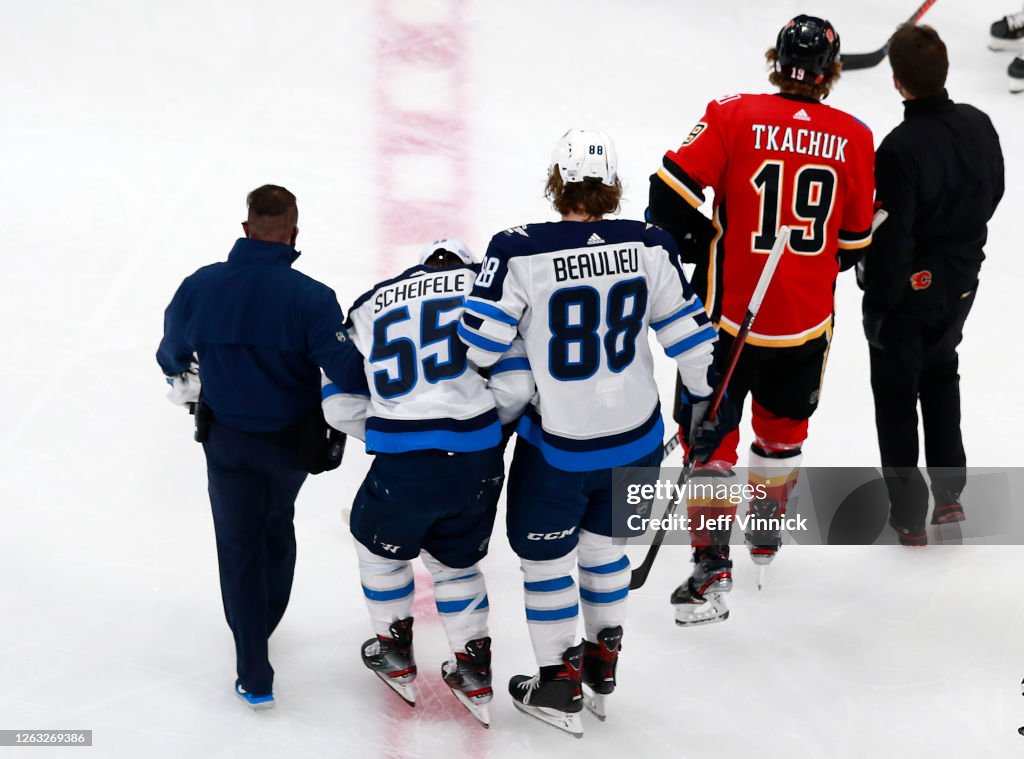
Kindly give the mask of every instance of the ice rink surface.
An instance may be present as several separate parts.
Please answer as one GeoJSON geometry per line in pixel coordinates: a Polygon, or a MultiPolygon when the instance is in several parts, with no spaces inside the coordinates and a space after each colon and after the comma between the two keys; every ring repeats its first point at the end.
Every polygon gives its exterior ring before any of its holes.
{"type": "MultiPolygon", "coordinates": [[[[607,723],[585,718],[587,735],[580,742],[515,712],[503,686],[511,674],[535,671],[522,610],[520,574],[499,526],[487,561],[497,690],[489,732],[478,727],[444,688],[437,671],[446,649],[425,579],[419,579],[416,628],[422,704],[411,711],[362,667],[357,648],[369,634],[351,543],[342,516],[369,462],[354,441],[340,471],[308,481],[297,505],[299,559],[292,605],[271,645],[279,708],[254,715],[231,695],[233,649],[221,611],[202,451],[190,438],[190,419],[163,399],[165,387],[153,358],[166,304],[180,280],[200,265],[223,258],[239,233],[246,191],[269,181],[295,190],[300,206],[299,268],[334,286],[344,307],[375,280],[409,266],[415,242],[458,234],[481,254],[490,235],[512,225],[554,218],[541,194],[549,150],[568,126],[602,127],[616,139],[626,190],[623,217],[641,216],[650,175],[666,149],[679,145],[712,97],[768,89],[762,55],[786,19],[802,11],[830,17],[849,52],[874,50],[916,2],[576,1],[496,3],[478,1],[174,2],[6,2],[0,26],[0,200],[4,270],[0,283],[5,421],[0,437],[0,729],[92,728],[95,746],[28,754],[111,757],[737,757],[1011,757],[1024,752],[1024,704],[1017,684],[1024,673],[1024,550],[1018,547],[786,547],[759,594],[745,550],[739,549],[730,621],[690,631],[675,628],[667,595],[689,570],[685,550],[665,549],[646,588],[632,596],[620,676],[607,723]]],[[[988,111],[1002,136],[1010,185],[991,232],[980,291],[961,352],[967,451],[976,466],[1016,466],[1023,451],[1019,321],[1024,97],[1006,93],[1006,56],[985,50],[988,23],[1015,8],[1016,0],[943,0],[926,16],[950,46],[950,94],[988,111]]],[[[858,292],[847,275],[837,291],[837,325],[821,408],[812,423],[805,465],[876,465],[877,458],[858,292]]],[[[880,139],[901,119],[902,108],[886,65],[845,75],[828,103],[858,115],[880,139]]],[[[673,366],[662,360],[663,395],[669,397],[673,366]]]]}

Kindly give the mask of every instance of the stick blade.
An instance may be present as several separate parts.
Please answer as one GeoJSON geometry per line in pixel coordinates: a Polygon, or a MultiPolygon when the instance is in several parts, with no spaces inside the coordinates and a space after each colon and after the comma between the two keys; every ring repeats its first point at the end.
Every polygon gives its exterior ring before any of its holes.
{"type": "Polygon", "coordinates": [[[840,59],[844,71],[865,69],[875,67],[886,58],[887,54],[888,46],[886,46],[870,53],[861,53],[843,54],[840,59]]]}

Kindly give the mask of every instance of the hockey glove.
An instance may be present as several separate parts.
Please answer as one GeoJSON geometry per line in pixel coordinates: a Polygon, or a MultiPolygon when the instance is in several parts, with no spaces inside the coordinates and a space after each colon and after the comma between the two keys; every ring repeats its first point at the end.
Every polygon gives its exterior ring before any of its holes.
{"type": "Polygon", "coordinates": [[[167,394],[167,399],[175,405],[186,406],[198,402],[201,388],[197,364],[193,362],[187,371],[177,375],[167,375],[166,380],[170,388],[167,394]]]}
{"type": "Polygon", "coordinates": [[[710,398],[691,398],[683,392],[677,410],[675,421],[680,424],[679,431],[681,439],[688,449],[688,458],[704,463],[713,455],[726,435],[739,425],[739,411],[725,393],[714,420],[705,420],[710,403],[710,398]]]}

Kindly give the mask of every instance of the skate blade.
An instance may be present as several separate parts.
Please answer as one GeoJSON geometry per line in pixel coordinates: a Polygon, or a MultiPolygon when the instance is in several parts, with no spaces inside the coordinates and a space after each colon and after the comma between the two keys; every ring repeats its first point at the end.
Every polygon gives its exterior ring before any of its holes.
{"type": "Polygon", "coordinates": [[[1013,52],[1017,53],[1024,52],[1024,38],[1013,40],[1005,40],[989,37],[988,48],[991,52],[1013,52]]]}
{"type": "Polygon", "coordinates": [[[527,704],[523,704],[517,700],[513,699],[514,706],[520,711],[545,723],[579,738],[583,738],[583,725],[579,713],[567,713],[543,707],[535,707],[527,704]]]}
{"type": "Polygon", "coordinates": [[[759,591],[763,590],[766,586],[766,580],[767,564],[759,564],[758,569],[757,586],[759,591]]]}
{"type": "Polygon", "coordinates": [[[599,694],[590,690],[588,686],[583,685],[584,706],[601,721],[605,721],[607,716],[606,705],[607,694],[599,694]]]}
{"type": "Polygon", "coordinates": [[[473,701],[460,691],[451,687],[451,691],[459,701],[482,726],[489,729],[490,725],[489,707],[485,704],[480,704],[473,701]]]}
{"type": "Polygon", "coordinates": [[[394,679],[375,671],[374,673],[407,704],[411,707],[415,707],[416,703],[416,695],[414,687],[411,682],[404,684],[398,682],[394,679]]]}
{"type": "Polygon", "coordinates": [[[689,627],[716,623],[724,621],[729,618],[729,610],[723,597],[719,594],[714,594],[706,597],[706,602],[699,604],[676,604],[676,625],[689,627]]]}

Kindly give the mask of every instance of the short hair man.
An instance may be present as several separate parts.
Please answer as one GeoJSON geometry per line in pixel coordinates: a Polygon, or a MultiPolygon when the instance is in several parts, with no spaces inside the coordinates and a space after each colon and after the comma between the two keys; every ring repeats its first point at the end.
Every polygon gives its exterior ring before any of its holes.
{"type": "Polygon", "coordinates": [[[864,261],[864,327],[870,347],[871,378],[881,459],[889,487],[892,523],[904,545],[924,545],[929,493],[917,468],[918,457],[918,399],[924,421],[926,462],[930,468],[935,507],[932,523],[960,521],[964,515],[958,498],[965,483],[966,459],[961,436],[957,346],[974,299],[987,236],[987,224],[1004,192],[1003,161],[997,134],[988,116],[972,106],[952,102],[945,88],[948,65],[947,49],[934,28],[910,25],[900,26],[889,43],[894,85],[905,101],[905,119],[880,144],[876,158],[877,199],[888,215],[864,261]]]}
{"type": "Polygon", "coordinates": [[[320,366],[333,379],[350,377],[349,366],[361,366],[361,358],[348,339],[340,306],[332,289],[291,268],[299,254],[295,249],[298,213],[295,196],[283,187],[265,185],[249,193],[245,238],[237,240],[226,261],[203,267],[184,280],[166,310],[164,336],[157,353],[158,364],[177,386],[197,384],[189,368],[197,359],[203,406],[213,415],[204,447],[216,537],[222,595],[227,620],[234,637],[237,659],[236,694],[254,708],[273,707],[273,669],[268,661],[267,644],[288,603],[295,565],[294,502],[307,474],[298,450],[298,427],[313,414],[320,415],[320,366]]]}

